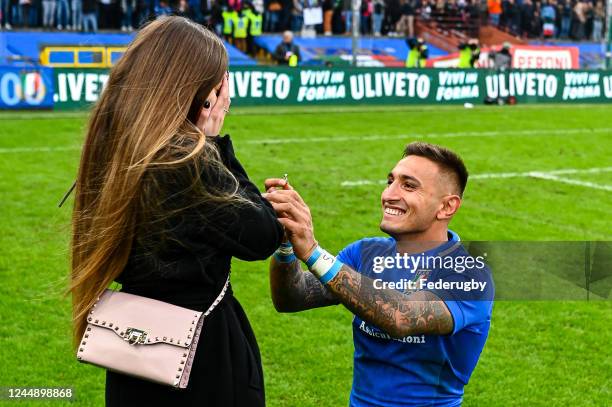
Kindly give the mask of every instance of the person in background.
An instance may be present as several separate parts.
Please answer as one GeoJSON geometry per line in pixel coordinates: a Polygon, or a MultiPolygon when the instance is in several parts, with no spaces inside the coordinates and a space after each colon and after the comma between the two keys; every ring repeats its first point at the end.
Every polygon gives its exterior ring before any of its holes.
{"type": "Polygon", "coordinates": [[[361,0],[360,18],[361,16],[360,23],[360,30],[362,35],[367,35],[371,33],[371,18],[373,11],[373,5],[372,0],[361,0]]]}
{"type": "Polygon", "coordinates": [[[426,66],[426,62],[428,57],[428,50],[427,46],[422,38],[408,38],[407,43],[409,50],[405,64],[406,68],[422,68],[426,66]]]}
{"type": "Polygon", "coordinates": [[[247,52],[247,41],[249,25],[249,19],[243,10],[239,10],[239,11],[235,13],[233,23],[234,27],[233,32],[233,45],[235,46],[243,52],[247,52]]]}
{"type": "Polygon", "coordinates": [[[208,22],[209,18],[210,11],[210,7],[209,3],[212,3],[212,0],[188,0],[188,5],[193,17],[191,19],[196,22],[205,26],[209,26],[208,22]],[[205,16],[206,14],[206,20],[205,16]]]}
{"type": "Polygon", "coordinates": [[[570,0],[559,0],[559,4],[557,8],[558,13],[561,18],[561,26],[559,32],[559,38],[568,38],[570,34],[570,30],[572,21],[572,14],[573,14],[571,5],[570,0]]]}
{"type": "Polygon", "coordinates": [[[410,38],[414,37],[414,20],[416,15],[416,11],[415,7],[414,0],[401,0],[401,16],[396,26],[396,32],[400,34],[400,35],[404,35],[410,38]]]}
{"type": "Polygon", "coordinates": [[[223,27],[222,31],[223,37],[226,42],[233,43],[233,34],[235,23],[235,17],[237,16],[237,12],[232,8],[227,6],[223,6],[222,13],[221,12],[223,23],[223,27]]]}
{"type": "Polygon", "coordinates": [[[140,26],[144,25],[148,21],[154,19],[154,15],[153,0],[137,0],[137,25],[140,26]]]}
{"type": "Polygon", "coordinates": [[[38,16],[42,17],[41,12],[42,14],[42,0],[31,0],[31,6],[29,12],[29,26],[32,27],[40,27],[41,23],[41,18],[38,16]]]}
{"type": "Polygon", "coordinates": [[[590,1],[584,2],[585,23],[584,28],[585,26],[584,33],[584,39],[587,40],[591,38],[593,29],[594,8],[594,4],[590,1]]]}
{"type": "Polygon", "coordinates": [[[210,16],[208,21],[208,25],[214,28],[214,30],[219,37],[222,37],[223,27],[223,22],[222,11],[223,11],[220,0],[205,0],[210,2],[210,16]]]}
{"type": "Polygon", "coordinates": [[[333,0],[332,28],[332,33],[335,35],[345,35],[345,22],[343,18],[343,0],[333,0]]]}
{"type": "Polygon", "coordinates": [[[190,19],[195,21],[195,14],[188,1],[186,0],[179,0],[179,3],[177,8],[175,12],[175,16],[176,15],[190,19]]]}
{"type": "Polygon", "coordinates": [[[112,15],[113,7],[112,0],[99,0],[99,17],[98,21],[99,25],[99,28],[104,29],[108,29],[112,27],[112,15]]]}
{"type": "MultiPolygon", "coordinates": [[[[253,11],[255,11],[259,14],[262,15],[262,21],[265,8],[264,5],[264,0],[253,0],[249,2],[251,3],[253,7],[253,11]]],[[[262,27],[263,29],[263,24],[262,27]]]]}
{"type": "Polygon", "coordinates": [[[332,36],[332,21],[334,9],[334,4],[333,0],[323,0],[322,6],[323,12],[323,27],[324,35],[328,36],[332,36]]]}
{"type": "MultiPolygon", "coordinates": [[[[10,22],[11,8],[10,6],[11,0],[0,0],[0,29],[3,27],[9,31],[12,27],[10,22]]],[[[55,4],[55,0],[53,0],[53,8],[55,4]]],[[[49,1],[51,0],[46,0],[49,1]]]]}
{"type": "Polygon", "coordinates": [[[265,0],[266,12],[264,18],[264,30],[267,32],[277,32],[281,13],[282,9],[282,5],[280,0],[265,0]]]}
{"type": "Polygon", "coordinates": [[[246,8],[245,12],[247,16],[248,20],[247,50],[249,54],[254,57],[258,54],[259,48],[256,43],[256,39],[262,34],[263,22],[263,16],[254,6],[254,4],[249,2],[250,3],[246,3],[246,8]]]}
{"type": "Polygon", "coordinates": [[[544,5],[541,10],[541,14],[543,25],[543,36],[546,38],[554,38],[556,33],[555,34],[556,9],[554,4],[554,0],[545,0],[544,5]]]}
{"type": "Polygon", "coordinates": [[[25,28],[29,27],[30,23],[30,18],[31,0],[19,0],[19,14],[21,23],[20,25],[25,28]]]}
{"type": "Polygon", "coordinates": [[[420,16],[422,20],[430,20],[432,12],[435,7],[435,1],[433,0],[426,1],[428,0],[426,0],[422,6],[420,16]]]}
{"type": "Polygon", "coordinates": [[[172,9],[169,5],[168,0],[159,0],[159,5],[155,7],[155,16],[158,18],[162,16],[165,16],[170,15],[173,13],[172,9]]]}
{"type": "Polygon", "coordinates": [[[487,0],[489,19],[490,24],[495,26],[499,26],[500,21],[500,17],[502,10],[502,0],[487,0]]]}
{"type": "Polygon", "coordinates": [[[480,52],[479,43],[478,39],[473,38],[464,43],[459,44],[459,59],[457,67],[463,69],[474,68],[480,56],[480,52]]]}
{"type": "Polygon", "coordinates": [[[82,9],[83,7],[83,0],[71,0],[72,25],[72,30],[76,31],[80,31],[82,27],[82,23],[83,13],[82,9]]]}
{"type": "Polygon", "coordinates": [[[136,0],[121,0],[120,6],[121,6],[122,17],[121,30],[125,32],[126,31],[132,32],[133,28],[132,17],[134,11],[136,7],[136,0]]]}
{"type": "Polygon", "coordinates": [[[515,35],[520,35],[521,27],[521,13],[519,8],[514,0],[507,0],[505,3],[505,12],[506,16],[507,26],[511,33],[515,35]]]}
{"type": "Polygon", "coordinates": [[[96,33],[98,29],[97,14],[97,0],[83,0],[83,21],[82,19],[83,27],[83,32],[96,33]]]}
{"type": "Polygon", "coordinates": [[[501,70],[510,69],[512,61],[512,56],[510,52],[511,48],[511,44],[508,42],[504,42],[504,43],[499,51],[490,51],[488,55],[489,59],[492,61],[494,69],[501,70]]]}
{"type": "Polygon", "coordinates": [[[17,14],[17,18],[15,19],[19,21],[18,27],[23,28],[28,26],[29,20],[28,16],[31,3],[31,0],[17,0],[17,4],[15,8],[17,14]]]}
{"type": "Polygon", "coordinates": [[[19,0],[9,0],[9,15],[6,17],[10,17],[11,25],[17,27],[21,26],[21,19],[20,15],[21,13],[19,5],[19,0]]]}
{"type": "Polygon", "coordinates": [[[520,5],[521,22],[521,26],[520,35],[525,37],[529,37],[532,32],[532,25],[537,23],[533,20],[535,20],[535,15],[534,13],[535,9],[531,0],[523,0],[521,7],[520,5]]]}
{"type": "Polygon", "coordinates": [[[573,20],[571,25],[573,33],[572,37],[576,40],[581,41],[584,39],[586,16],[585,3],[578,1],[575,5],[573,9],[573,20]]]}
{"type": "Polygon", "coordinates": [[[291,14],[292,4],[293,0],[280,0],[281,5],[281,9],[279,15],[278,30],[282,31],[290,29],[291,19],[291,14]]]}
{"type": "Polygon", "coordinates": [[[352,30],[352,0],[343,0],[342,14],[344,19],[345,23],[346,30],[344,31],[348,34],[351,34],[352,30]]]}
{"type": "Polygon", "coordinates": [[[61,30],[68,27],[70,16],[70,12],[69,7],[68,0],[57,0],[56,16],[57,30],[61,30]]]}
{"type": "Polygon", "coordinates": [[[385,0],[373,0],[373,12],[372,16],[373,22],[373,29],[375,37],[381,36],[382,25],[385,9],[385,0]]]}
{"type": "MultiPolygon", "coordinates": [[[[54,17],[56,5],[56,0],[43,0],[42,4],[43,8],[43,27],[49,29],[54,26],[54,17]]],[[[7,5],[9,0],[6,0],[7,5]]]]}
{"type": "Polygon", "coordinates": [[[605,10],[602,2],[598,0],[594,8],[592,41],[597,42],[601,42],[602,40],[603,27],[605,19],[605,10]]]}
{"type": "Polygon", "coordinates": [[[400,0],[385,0],[386,5],[385,10],[385,15],[383,19],[383,27],[380,34],[385,34],[385,33],[389,36],[394,37],[400,35],[400,34],[396,32],[397,23],[401,17],[401,9],[400,0]]]}
{"type": "Polygon", "coordinates": [[[304,1],[302,0],[293,0],[291,14],[291,32],[297,33],[301,31],[304,21],[303,17],[304,1]]]}
{"type": "MultiPolygon", "coordinates": [[[[534,13],[533,22],[531,26],[531,37],[538,38],[542,37],[543,20],[541,16],[541,3],[537,1],[534,5],[534,13]]],[[[554,32],[554,27],[553,30],[554,32]]]]}
{"type": "Polygon", "coordinates": [[[293,33],[290,31],[285,31],[283,34],[283,40],[276,48],[273,56],[279,65],[287,65],[291,67],[294,67],[298,65],[301,59],[300,51],[298,46],[293,42],[293,33]]]}

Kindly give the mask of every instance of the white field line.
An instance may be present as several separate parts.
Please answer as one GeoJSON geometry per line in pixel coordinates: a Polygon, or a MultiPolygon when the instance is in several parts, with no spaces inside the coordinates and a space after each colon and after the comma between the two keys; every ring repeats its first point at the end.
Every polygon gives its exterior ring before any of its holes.
{"type": "MultiPolygon", "coordinates": [[[[595,174],[599,173],[612,172],[612,167],[602,167],[598,168],[578,169],[566,169],[547,171],[514,172],[502,173],[490,173],[476,174],[469,177],[470,180],[479,179],[488,179],[511,178],[519,177],[526,178],[535,178],[548,180],[557,182],[603,190],[612,191],[612,186],[598,184],[590,182],[559,177],[559,175],[586,174],[595,174]]],[[[345,181],[340,184],[344,187],[352,187],[366,185],[378,185],[385,184],[387,180],[357,180],[355,181],[345,181]]]]}
{"type": "MultiPolygon", "coordinates": [[[[612,128],[578,128],[576,129],[540,129],[508,131],[455,132],[439,133],[417,134],[383,135],[359,136],[337,136],[332,135],[324,137],[281,137],[270,139],[258,139],[241,141],[240,144],[247,144],[251,145],[264,144],[295,144],[299,143],[334,142],[369,141],[390,140],[402,140],[432,138],[450,138],[473,137],[528,136],[555,135],[569,135],[595,133],[610,133],[612,136],[612,128]]],[[[76,144],[71,146],[53,147],[44,146],[38,147],[28,147],[0,148],[0,154],[17,153],[48,152],[75,150],[82,148],[76,144]]]]}
{"type": "Polygon", "coordinates": [[[608,191],[612,191],[612,185],[604,185],[591,182],[571,179],[559,177],[557,176],[544,173],[533,173],[532,177],[573,185],[608,191]]]}
{"type": "Polygon", "coordinates": [[[612,128],[578,128],[576,129],[540,129],[528,130],[504,131],[455,132],[416,134],[384,135],[358,136],[339,136],[317,137],[281,138],[250,140],[246,140],[241,143],[245,144],[281,144],[302,143],[325,142],[364,141],[392,140],[434,138],[486,137],[513,136],[565,135],[571,135],[589,133],[610,133],[612,136],[612,128]]]}

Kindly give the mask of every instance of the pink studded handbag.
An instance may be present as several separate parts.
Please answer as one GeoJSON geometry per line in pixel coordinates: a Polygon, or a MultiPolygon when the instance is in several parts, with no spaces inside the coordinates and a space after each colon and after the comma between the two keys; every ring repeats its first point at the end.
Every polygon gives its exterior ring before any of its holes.
{"type": "Polygon", "coordinates": [[[203,313],[141,296],[106,289],[87,316],[88,323],[77,352],[78,360],[131,376],[179,388],[187,387],[196,349],[204,320],[220,302],[225,294],[229,284],[229,276],[222,290],[207,311],[203,313]]]}

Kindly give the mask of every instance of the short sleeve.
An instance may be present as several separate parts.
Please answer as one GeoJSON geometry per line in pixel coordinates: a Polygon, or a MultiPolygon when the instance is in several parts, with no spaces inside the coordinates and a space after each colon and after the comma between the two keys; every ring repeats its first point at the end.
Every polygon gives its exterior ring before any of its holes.
{"type": "Polygon", "coordinates": [[[494,288],[490,270],[487,268],[483,270],[471,270],[460,273],[452,271],[448,271],[441,273],[434,279],[429,280],[430,283],[437,283],[456,284],[455,286],[430,289],[427,290],[436,295],[445,302],[453,318],[454,322],[453,334],[467,327],[480,324],[488,321],[491,316],[494,293],[494,288]],[[467,286],[471,286],[469,290],[464,289],[467,286]],[[463,288],[457,288],[460,283],[463,288]],[[483,288],[481,284],[485,284],[483,288]]]}
{"type": "Polygon", "coordinates": [[[453,318],[454,324],[452,335],[469,326],[483,323],[489,320],[490,318],[492,307],[492,301],[444,301],[453,318]]]}
{"type": "Polygon", "coordinates": [[[354,270],[359,271],[361,264],[361,241],[357,241],[349,245],[340,251],[336,258],[354,270]]]}

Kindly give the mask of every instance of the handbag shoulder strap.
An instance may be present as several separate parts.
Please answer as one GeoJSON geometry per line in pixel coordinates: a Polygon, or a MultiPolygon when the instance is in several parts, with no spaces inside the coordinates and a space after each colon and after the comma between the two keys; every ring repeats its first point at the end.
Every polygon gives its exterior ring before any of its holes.
{"type": "Polygon", "coordinates": [[[226,281],[220,293],[207,310],[203,315],[203,317],[207,317],[215,308],[221,301],[224,297],[225,295],[230,282],[230,275],[229,273],[226,281]]]}

